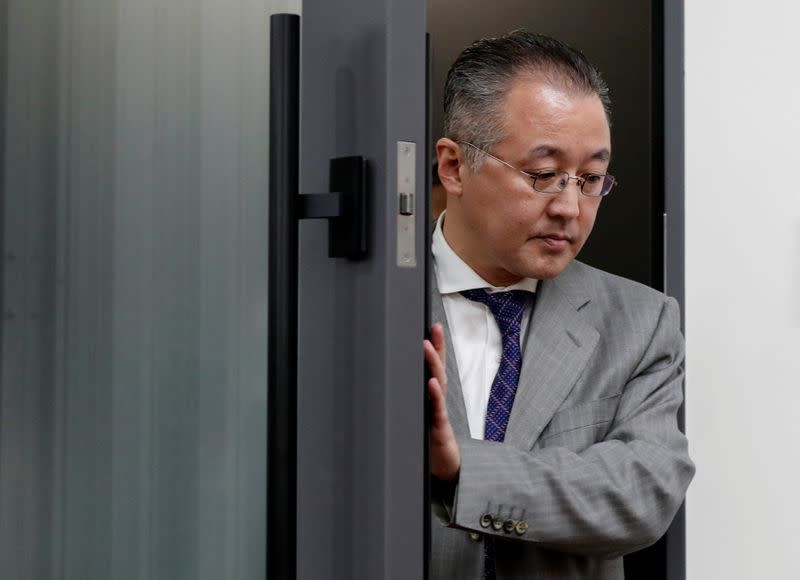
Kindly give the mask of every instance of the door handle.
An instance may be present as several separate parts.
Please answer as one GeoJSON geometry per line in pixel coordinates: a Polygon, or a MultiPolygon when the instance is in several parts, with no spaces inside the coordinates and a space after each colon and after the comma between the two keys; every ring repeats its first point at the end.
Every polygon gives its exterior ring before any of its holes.
{"type": "Polygon", "coordinates": [[[360,260],[368,255],[367,206],[368,197],[367,193],[368,167],[364,158],[360,156],[333,158],[330,162],[329,187],[333,193],[305,194],[297,196],[299,204],[299,219],[328,218],[328,253],[330,257],[342,257],[352,260],[360,260]]]}
{"type": "Polygon", "coordinates": [[[267,437],[267,534],[266,557],[267,578],[296,579],[297,530],[296,519],[297,483],[297,435],[296,431],[297,403],[296,389],[297,365],[298,206],[296,199],[299,183],[299,92],[300,16],[291,14],[271,15],[270,30],[269,201],[269,257],[267,394],[268,398],[267,437]]]}

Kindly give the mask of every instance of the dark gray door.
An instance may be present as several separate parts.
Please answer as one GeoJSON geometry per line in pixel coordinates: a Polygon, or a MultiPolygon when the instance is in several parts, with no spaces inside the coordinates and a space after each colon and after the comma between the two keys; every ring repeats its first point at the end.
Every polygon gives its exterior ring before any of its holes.
{"type": "Polygon", "coordinates": [[[425,203],[426,166],[425,0],[306,0],[303,5],[302,34],[300,189],[305,193],[329,191],[328,168],[331,157],[363,155],[368,163],[369,206],[367,259],[356,261],[327,257],[327,225],[317,220],[303,221],[300,230],[300,297],[299,308],[297,550],[298,578],[366,579],[395,578],[404,580],[424,577],[424,474],[423,371],[420,355],[424,329],[425,203]],[[400,215],[400,194],[414,194],[413,215],[400,215]]]}

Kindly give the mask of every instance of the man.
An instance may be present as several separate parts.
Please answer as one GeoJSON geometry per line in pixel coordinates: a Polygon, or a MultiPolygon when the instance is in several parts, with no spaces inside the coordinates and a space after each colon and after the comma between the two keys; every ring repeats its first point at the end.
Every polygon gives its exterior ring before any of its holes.
{"type": "Polygon", "coordinates": [[[622,555],[652,544],[665,532],[681,503],[695,469],[676,421],[682,395],[684,353],[676,301],[644,286],[597,270],[574,260],[591,231],[601,200],[615,185],[608,169],[611,153],[607,86],[583,55],[554,39],[517,31],[503,38],[479,40],[462,53],[449,72],[445,92],[445,135],[436,145],[440,179],[447,192],[447,208],[437,222],[432,245],[435,287],[431,292],[432,333],[423,348],[432,376],[427,387],[432,401],[431,454],[433,513],[431,577],[435,579],[522,578],[530,579],[623,578],[622,555]]]}

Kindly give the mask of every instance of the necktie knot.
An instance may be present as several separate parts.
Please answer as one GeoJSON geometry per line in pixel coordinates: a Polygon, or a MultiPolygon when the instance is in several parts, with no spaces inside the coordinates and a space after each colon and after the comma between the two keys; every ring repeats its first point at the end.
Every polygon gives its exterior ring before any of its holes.
{"type": "Polygon", "coordinates": [[[485,304],[491,311],[504,338],[510,333],[519,333],[522,316],[530,293],[522,290],[515,290],[503,292],[488,293],[482,289],[473,289],[460,292],[462,295],[470,300],[485,304]]]}

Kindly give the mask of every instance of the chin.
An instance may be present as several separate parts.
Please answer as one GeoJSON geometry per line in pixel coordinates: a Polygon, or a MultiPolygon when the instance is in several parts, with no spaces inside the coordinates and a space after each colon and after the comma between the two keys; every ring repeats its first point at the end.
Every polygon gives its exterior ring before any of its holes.
{"type": "Polygon", "coordinates": [[[555,278],[563,272],[576,256],[582,245],[573,243],[560,250],[555,250],[547,247],[543,247],[539,240],[534,240],[534,243],[527,244],[513,256],[515,269],[511,270],[519,276],[544,280],[555,278]]]}
{"type": "Polygon", "coordinates": [[[546,280],[554,278],[561,274],[573,259],[571,256],[570,258],[554,259],[541,259],[532,264],[526,265],[529,267],[523,268],[525,272],[520,275],[541,280],[546,280]]]}
{"type": "Polygon", "coordinates": [[[558,276],[563,270],[563,268],[557,269],[552,268],[550,269],[542,269],[537,271],[537,273],[527,277],[534,278],[540,280],[547,280],[552,279],[558,276]]]}

